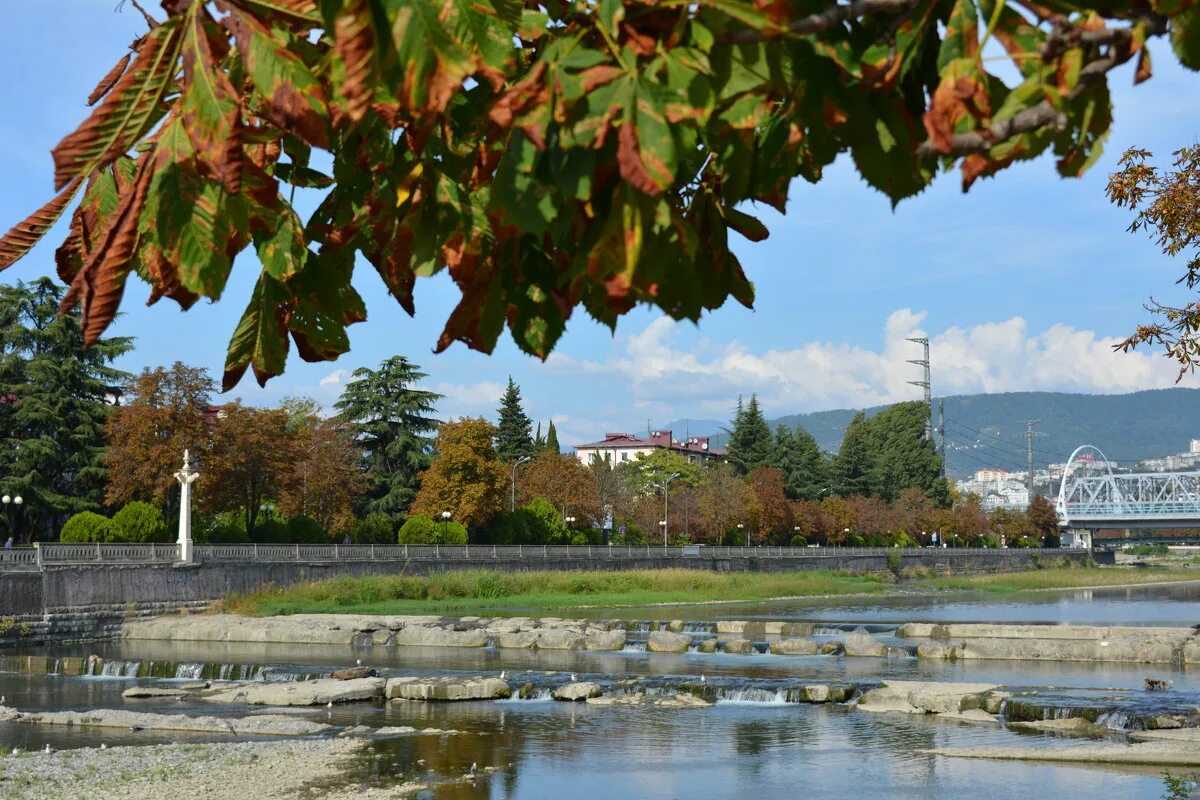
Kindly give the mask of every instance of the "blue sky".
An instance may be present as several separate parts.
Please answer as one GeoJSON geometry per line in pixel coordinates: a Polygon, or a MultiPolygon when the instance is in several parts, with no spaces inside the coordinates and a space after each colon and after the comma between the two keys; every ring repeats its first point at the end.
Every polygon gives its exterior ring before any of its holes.
{"type": "MultiPolygon", "coordinates": [[[[1109,206],[1102,193],[1107,175],[1126,146],[1139,145],[1163,154],[1200,137],[1200,77],[1177,66],[1164,42],[1151,43],[1157,75],[1135,89],[1128,67],[1113,79],[1116,122],[1103,157],[1084,179],[1058,179],[1050,158],[1018,166],[961,194],[958,174],[944,175],[924,194],[892,210],[887,199],[864,186],[844,158],[817,187],[797,182],[786,218],[760,208],[772,234],[767,241],[737,248],[759,295],[755,311],[731,303],[695,325],[674,323],[645,308],[624,317],[615,335],[580,313],[572,320],[555,354],[545,364],[524,355],[506,338],[489,357],[457,345],[437,356],[431,350],[457,295],[447,278],[418,281],[415,319],[400,311],[369,268],[356,271],[355,283],[367,301],[370,320],[351,328],[352,352],[334,364],[306,364],[293,355],[286,374],[260,390],[248,376],[231,394],[264,405],[300,393],[331,404],[350,370],[401,352],[430,372],[429,387],[446,394],[442,415],[492,414],[509,373],[521,384],[532,417],[557,420],[563,444],[591,440],[606,430],[636,429],[684,417],[725,419],[739,392],[758,392],[768,416],[920,397],[906,381],[918,377],[906,360],[920,355],[904,338],[920,330],[933,338],[934,394],[1043,389],[1110,393],[1173,384],[1175,372],[1165,360],[1148,354],[1113,355],[1109,346],[1147,318],[1141,305],[1152,295],[1165,302],[1185,296],[1174,283],[1183,267],[1161,256],[1149,240],[1125,232],[1129,213],[1109,206]]],[[[0,84],[0,167],[0,225],[10,226],[51,196],[51,148],[86,115],[84,97],[143,27],[136,12],[114,13],[115,0],[40,0],[12,5],[0,30],[0,67],[9,78],[0,84]]],[[[121,363],[129,371],[178,360],[220,373],[226,345],[258,270],[252,258],[241,258],[221,304],[200,304],[185,314],[169,301],[145,308],[146,287],[130,284],[123,315],[109,332],[137,337],[137,349],[121,363]]],[[[63,236],[60,229],[3,276],[7,282],[53,273],[53,250],[63,236]]]]}

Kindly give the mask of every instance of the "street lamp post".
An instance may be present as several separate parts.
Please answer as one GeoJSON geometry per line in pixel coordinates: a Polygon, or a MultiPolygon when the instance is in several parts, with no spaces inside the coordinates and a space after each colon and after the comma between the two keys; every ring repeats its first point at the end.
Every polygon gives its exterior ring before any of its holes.
{"type": "Polygon", "coordinates": [[[795,525],[793,529],[794,530],[794,534],[793,539],[794,539],[800,535],[801,528],[799,525],[795,525]]]}
{"type": "MultiPolygon", "coordinates": [[[[746,546],[749,547],[750,545],[750,534],[748,530],[746,533],[746,546]]],[[[743,523],[738,523],[736,526],[740,533],[745,527],[743,523]]]]}
{"type": "Polygon", "coordinates": [[[668,542],[668,529],[667,525],[668,513],[668,508],[669,486],[672,481],[680,477],[680,473],[673,473],[661,482],[651,482],[651,486],[662,491],[664,498],[664,509],[663,518],[660,522],[663,532],[663,546],[666,547],[668,542]]]}
{"type": "Polygon", "coordinates": [[[524,456],[517,459],[513,464],[511,472],[511,489],[510,512],[515,512],[515,484],[518,467],[522,464],[530,460],[531,456],[524,456]]]}
{"type": "Polygon", "coordinates": [[[16,539],[18,534],[16,522],[16,516],[10,513],[10,506],[15,508],[19,512],[20,506],[24,503],[23,499],[20,495],[12,496],[5,494],[0,500],[4,504],[6,516],[8,519],[13,538],[16,539]]]}
{"type": "Polygon", "coordinates": [[[445,544],[446,538],[446,527],[452,515],[450,511],[446,510],[446,511],[441,512],[442,526],[442,539],[445,544]]]}

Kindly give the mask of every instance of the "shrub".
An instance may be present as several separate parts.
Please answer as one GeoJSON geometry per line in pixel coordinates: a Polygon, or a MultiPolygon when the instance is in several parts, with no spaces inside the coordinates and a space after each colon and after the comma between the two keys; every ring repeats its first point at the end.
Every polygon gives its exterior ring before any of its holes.
{"type": "Polygon", "coordinates": [[[290,543],[290,533],[287,525],[281,518],[265,513],[258,517],[252,539],[256,542],[263,543],[290,543]]]}
{"type": "Polygon", "coordinates": [[[106,542],[113,541],[116,531],[112,521],[100,514],[88,511],[84,511],[76,514],[69,518],[60,531],[60,541],[77,543],[88,542],[106,542]]]}
{"type": "Polygon", "coordinates": [[[791,547],[806,547],[808,543],[807,539],[804,535],[797,534],[792,537],[789,543],[791,547]]]}
{"type": "Polygon", "coordinates": [[[437,533],[438,539],[436,543],[450,545],[464,545],[468,543],[468,532],[464,526],[459,523],[451,521],[446,523],[439,523],[437,533]]]}
{"type": "Polygon", "coordinates": [[[570,534],[560,513],[550,502],[544,499],[538,498],[523,507],[529,524],[532,544],[564,544],[569,542],[570,534]]]}
{"type": "Polygon", "coordinates": [[[1040,541],[1035,538],[1027,536],[1020,536],[1012,546],[1020,548],[1031,549],[1040,548],[1040,541]]]}
{"type": "Polygon", "coordinates": [[[302,514],[291,518],[287,523],[287,532],[289,543],[310,544],[328,544],[328,538],[320,523],[311,517],[302,514]]]}
{"type": "Polygon", "coordinates": [[[488,544],[507,545],[530,544],[532,537],[532,529],[531,516],[527,509],[522,508],[514,512],[497,515],[489,525],[482,533],[481,541],[488,544]]]}
{"type": "Polygon", "coordinates": [[[1126,552],[1131,555],[1142,556],[1165,556],[1169,554],[1169,550],[1166,544],[1140,544],[1127,548],[1126,552]]]}
{"type": "Polygon", "coordinates": [[[156,542],[165,542],[170,540],[170,533],[160,509],[150,504],[134,500],[126,505],[114,515],[111,521],[115,531],[116,541],[143,543],[156,542]]]}
{"type": "Polygon", "coordinates": [[[899,548],[891,548],[886,551],[885,557],[888,570],[898,579],[902,576],[902,555],[899,548]]]}
{"type": "Polygon", "coordinates": [[[353,541],[358,544],[389,544],[395,541],[395,533],[392,521],[390,516],[381,512],[375,512],[358,521],[353,532],[353,541]]]}
{"type": "Polygon", "coordinates": [[[220,513],[209,519],[203,525],[194,525],[195,532],[194,537],[197,543],[227,544],[248,543],[250,539],[246,531],[244,514],[239,511],[227,511],[220,513]]]}
{"type": "Polygon", "coordinates": [[[427,516],[418,514],[409,517],[399,530],[397,540],[401,544],[434,544],[437,535],[435,523],[427,516]]]}

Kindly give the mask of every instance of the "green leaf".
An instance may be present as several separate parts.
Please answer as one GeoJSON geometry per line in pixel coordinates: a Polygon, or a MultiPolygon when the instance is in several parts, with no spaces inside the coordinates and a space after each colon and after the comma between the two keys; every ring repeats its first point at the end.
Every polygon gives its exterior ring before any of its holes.
{"type": "Polygon", "coordinates": [[[268,379],[283,373],[288,351],[287,326],[289,295],[284,285],[264,271],[256,284],[249,303],[230,340],[222,382],[222,391],[229,391],[237,385],[249,365],[253,364],[255,376],[260,386],[265,386],[268,379]]]}
{"type": "Polygon", "coordinates": [[[1193,70],[1200,70],[1200,4],[1193,2],[1190,7],[1171,17],[1171,41],[1174,51],[1183,65],[1193,70]]]}
{"type": "Polygon", "coordinates": [[[946,30],[939,51],[937,65],[939,72],[943,72],[954,60],[967,58],[973,59],[978,51],[979,39],[978,23],[979,17],[975,0],[954,0],[954,4],[946,26],[946,30]]]}
{"type": "Polygon", "coordinates": [[[302,269],[308,254],[301,221],[290,206],[285,206],[275,215],[273,228],[261,235],[253,236],[257,253],[265,271],[273,278],[279,281],[286,281],[302,269]]]}
{"type": "Polygon", "coordinates": [[[366,309],[361,298],[350,284],[353,262],[353,251],[347,250],[339,253],[309,253],[304,268],[289,281],[288,286],[292,293],[294,301],[288,326],[302,359],[312,362],[333,360],[350,349],[346,326],[366,320],[366,309]]]}
{"type": "Polygon", "coordinates": [[[184,126],[191,140],[195,154],[210,175],[223,183],[232,194],[240,192],[242,164],[242,149],[240,139],[240,110],[237,93],[214,53],[203,13],[191,14],[191,23],[187,28],[183,50],[184,88],[181,105],[184,126]]]}

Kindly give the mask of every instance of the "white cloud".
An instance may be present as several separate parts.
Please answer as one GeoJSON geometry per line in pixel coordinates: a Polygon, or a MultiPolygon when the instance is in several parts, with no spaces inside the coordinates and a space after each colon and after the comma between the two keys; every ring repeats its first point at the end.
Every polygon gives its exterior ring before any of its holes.
{"type": "Polygon", "coordinates": [[[445,397],[438,405],[439,416],[444,419],[448,419],[461,416],[483,416],[489,419],[493,418],[506,387],[500,383],[491,380],[468,384],[447,382],[438,382],[429,389],[445,397]]]}
{"type": "Polygon", "coordinates": [[[340,386],[350,373],[347,369],[337,369],[320,379],[319,386],[340,386]]]}
{"type": "MultiPolygon", "coordinates": [[[[770,415],[846,407],[861,407],[920,398],[920,389],[907,383],[920,377],[919,368],[906,361],[922,357],[920,346],[905,339],[924,335],[925,313],[906,308],[891,313],[884,326],[881,345],[877,350],[838,342],[810,342],[793,349],[770,349],[756,353],[737,340],[721,344],[702,339],[691,347],[678,344],[681,327],[664,316],[654,320],[640,332],[624,338],[624,352],[605,362],[583,362],[565,358],[555,365],[566,372],[614,374],[628,383],[632,407],[666,414],[728,414],[737,395],[756,392],[770,415]]],[[[1176,373],[1170,362],[1155,353],[1140,352],[1125,354],[1112,351],[1117,340],[1058,323],[1041,332],[1031,332],[1022,317],[996,322],[984,322],[967,328],[953,327],[930,336],[934,395],[1032,390],[1055,390],[1100,393],[1172,386],[1176,373]]]]}

